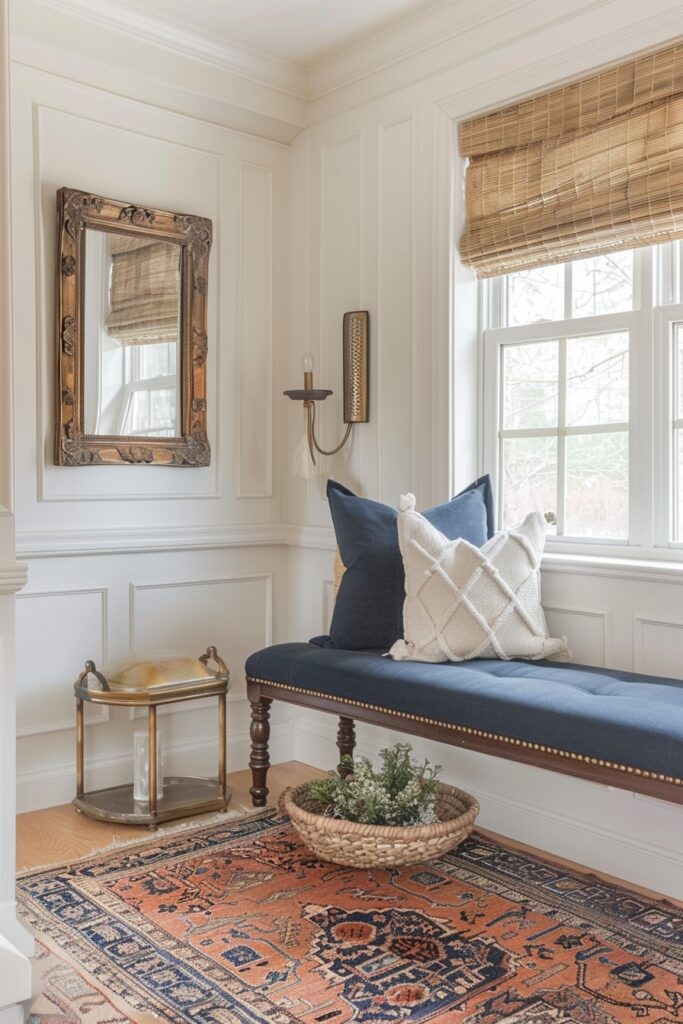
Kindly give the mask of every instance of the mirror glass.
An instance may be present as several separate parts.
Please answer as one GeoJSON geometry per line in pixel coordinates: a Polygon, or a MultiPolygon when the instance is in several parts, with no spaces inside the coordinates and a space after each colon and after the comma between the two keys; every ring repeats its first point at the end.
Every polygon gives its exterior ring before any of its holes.
{"type": "Polygon", "coordinates": [[[119,234],[87,227],[85,234],[85,279],[83,372],[84,376],[84,433],[91,435],[115,435],[137,437],[173,437],[181,434],[180,368],[181,248],[179,244],[133,234],[119,234]]]}

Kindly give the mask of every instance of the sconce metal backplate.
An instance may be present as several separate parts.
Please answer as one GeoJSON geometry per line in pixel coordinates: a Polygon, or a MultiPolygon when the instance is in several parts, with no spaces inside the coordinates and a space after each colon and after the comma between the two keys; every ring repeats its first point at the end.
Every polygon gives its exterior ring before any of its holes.
{"type": "Polygon", "coordinates": [[[344,423],[368,422],[368,311],[355,311],[345,313],[343,321],[343,413],[344,423]]]}

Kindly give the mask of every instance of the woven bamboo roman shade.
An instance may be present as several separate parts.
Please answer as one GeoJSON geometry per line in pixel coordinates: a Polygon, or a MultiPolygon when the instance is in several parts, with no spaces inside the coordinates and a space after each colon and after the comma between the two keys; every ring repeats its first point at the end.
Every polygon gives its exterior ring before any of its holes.
{"type": "Polygon", "coordinates": [[[111,261],[111,274],[109,296],[109,313],[106,326],[107,332],[124,345],[136,345],[178,341],[180,304],[180,246],[162,241],[152,241],[111,234],[107,240],[111,261]]]}
{"type": "Polygon", "coordinates": [[[466,228],[460,242],[461,259],[481,277],[628,248],[661,242],[683,236],[683,44],[677,44],[497,111],[463,122],[460,127],[460,151],[469,161],[466,172],[466,228]]]}

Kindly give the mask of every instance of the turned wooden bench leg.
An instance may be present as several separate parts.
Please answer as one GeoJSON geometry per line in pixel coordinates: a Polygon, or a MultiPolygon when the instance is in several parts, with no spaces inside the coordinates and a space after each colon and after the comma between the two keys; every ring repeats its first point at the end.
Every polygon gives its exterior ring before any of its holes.
{"type": "Polygon", "coordinates": [[[353,752],[355,747],[355,724],[353,719],[344,716],[340,716],[337,734],[337,745],[340,756],[340,762],[338,766],[338,772],[343,777],[349,774],[352,770],[348,764],[344,764],[341,759],[346,755],[353,756],[353,752]]]}
{"type": "Polygon", "coordinates": [[[266,805],[267,796],[269,791],[266,784],[268,770],[270,766],[268,745],[270,734],[270,707],[273,699],[262,697],[250,701],[251,709],[251,723],[250,727],[251,753],[249,765],[252,771],[252,784],[250,791],[253,807],[262,807],[266,805]]]}

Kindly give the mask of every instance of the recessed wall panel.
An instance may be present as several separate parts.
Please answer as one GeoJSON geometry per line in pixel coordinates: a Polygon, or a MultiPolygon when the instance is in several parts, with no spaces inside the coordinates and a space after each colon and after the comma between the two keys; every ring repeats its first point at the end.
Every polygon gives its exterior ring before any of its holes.
{"type": "Polygon", "coordinates": [[[379,425],[379,460],[380,499],[395,507],[400,494],[414,488],[412,477],[413,423],[413,329],[415,241],[414,232],[414,128],[412,116],[380,127],[379,131],[378,196],[378,310],[376,330],[377,356],[377,414],[379,425]]]}
{"type": "Polygon", "coordinates": [[[272,373],[273,299],[272,295],[273,171],[269,168],[240,161],[238,165],[238,206],[240,250],[238,292],[237,354],[238,366],[238,463],[239,497],[263,497],[272,495],[272,373]]]}
{"type": "Polygon", "coordinates": [[[578,663],[600,667],[606,665],[608,658],[607,649],[609,640],[610,622],[609,613],[562,607],[546,607],[545,611],[549,631],[552,636],[566,637],[574,660],[578,663]]]}
{"type": "MultiPolygon", "coordinates": [[[[98,589],[19,594],[16,601],[16,668],[17,690],[17,732],[21,736],[67,729],[75,727],[75,706],[73,683],[87,660],[92,659],[100,667],[106,658],[106,592],[98,589]]],[[[106,709],[87,708],[86,721],[107,721],[106,709]]]]}
{"type": "Polygon", "coordinates": [[[269,574],[190,581],[131,584],[131,648],[137,650],[167,648],[176,649],[199,656],[210,644],[215,646],[231,672],[231,692],[233,697],[244,691],[244,664],[249,654],[271,643],[271,579],[269,574]]]}
{"type": "MultiPolygon", "coordinates": [[[[321,151],[320,287],[320,322],[319,337],[320,353],[315,378],[318,387],[332,388],[335,393],[319,406],[316,430],[323,448],[333,448],[339,443],[344,429],[342,395],[342,330],[344,313],[359,308],[360,300],[362,219],[362,141],[360,133],[326,144],[321,151]]],[[[348,460],[350,451],[347,447],[339,458],[326,460],[326,467],[330,469],[348,460]]],[[[362,426],[355,433],[353,443],[357,452],[361,439],[362,426]]]]}
{"type": "Polygon", "coordinates": [[[642,617],[635,615],[633,631],[634,639],[634,671],[660,676],[678,678],[683,677],[683,621],[679,622],[662,619],[642,617]]]}
{"type": "Polygon", "coordinates": [[[221,153],[203,150],[192,143],[158,137],[143,128],[142,122],[135,128],[123,127],[100,118],[35,104],[35,200],[40,246],[36,266],[40,322],[36,374],[40,390],[37,412],[38,470],[38,494],[43,502],[100,498],[163,500],[173,496],[196,497],[216,496],[218,488],[218,464],[219,416],[217,374],[219,369],[218,340],[221,335],[222,287],[220,274],[223,166],[221,153]],[[213,240],[209,263],[208,301],[207,426],[213,450],[211,466],[189,472],[183,468],[136,467],[132,475],[129,466],[92,467],[68,472],[52,464],[52,401],[53,297],[56,188],[66,185],[122,201],[208,217],[213,223],[213,240]]]}

